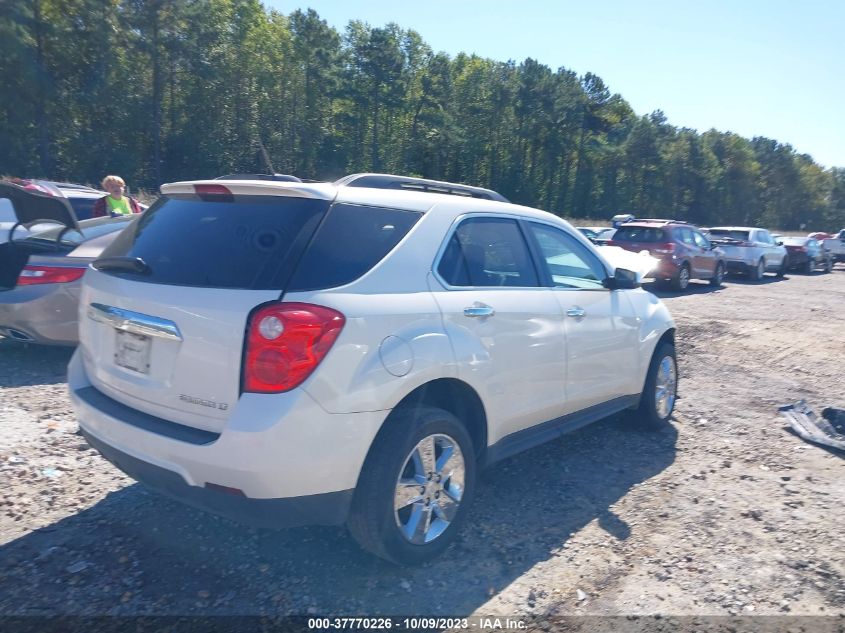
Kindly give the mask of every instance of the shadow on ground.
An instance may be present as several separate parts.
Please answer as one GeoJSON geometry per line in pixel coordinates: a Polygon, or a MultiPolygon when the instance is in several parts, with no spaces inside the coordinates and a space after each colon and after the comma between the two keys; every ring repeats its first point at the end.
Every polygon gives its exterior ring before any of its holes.
{"type": "MultiPolygon", "coordinates": [[[[608,419],[546,445],[494,465],[481,476],[477,496],[460,540],[438,560],[418,568],[400,568],[363,553],[343,528],[305,528],[276,531],[253,530],[186,507],[135,484],[110,494],[88,509],[15,540],[0,548],[0,614],[260,614],[310,613],[354,614],[469,614],[538,563],[554,556],[570,536],[595,519],[614,539],[629,539],[632,529],[609,509],[634,486],[660,473],[675,460],[677,433],[671,426],[660,433],[638,431],[622,416],[608,419]]],[[[99,467],[111,468],[104,460],[99,467]]]]}
{"type": "Polygon", "coordinates": [[[19,343],[5,338],[0,337],[0,387],[11,387],[28,386],[40,384],[54,384],[66,382],[68,364],[75,348],[55,346],[45,346],[19,343]]]}

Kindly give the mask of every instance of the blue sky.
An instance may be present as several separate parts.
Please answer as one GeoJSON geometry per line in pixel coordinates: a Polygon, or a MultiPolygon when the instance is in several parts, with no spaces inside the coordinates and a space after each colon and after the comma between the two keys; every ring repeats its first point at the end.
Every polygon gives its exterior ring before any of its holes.
{"type": "Polygon", "coordinates": [[[533,58],[555,69],[564,66],[581,74],[592,71],[602,77],[612,91],[620,93],[640,115],[661,108],[672,124],[691,128],[729,130],[748,137],[763,135],[788,144],[825,166],[845,166],[845,0],[772,0],[646,1],[600,0],[593,2],[522,0],[427,0],[418,3],[399,0],[264,0],[265,5],[287,14],[296,9],[312,8],[341,32],[351,19],[359,19],[377,27],[395,21],[399,26],[416,30],[435,51],[474,53],[501,61],[533,58]]]}

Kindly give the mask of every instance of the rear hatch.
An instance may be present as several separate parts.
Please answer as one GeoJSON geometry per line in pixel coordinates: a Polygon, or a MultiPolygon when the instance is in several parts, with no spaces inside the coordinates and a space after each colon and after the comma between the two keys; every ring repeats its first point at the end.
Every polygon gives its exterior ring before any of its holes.
{"type": "Polygon", "coordinates": [[[637,253],[646,251],[654,257],[660,258],[666,255],[672,249],[667,245],[672,243],[667,230],[661,227],[625,224],[619,227],[607,245],[620,247],[625,250],[637,253]]]}
{"type": "Polygon", "coordinates": [[[80,228],[73,210],[67,199],[57,189],[51,193],[30,189],[11,183],[0,181],[0,202],[2,202],[3,219],[12,221],[3,223],[4,240],[0,244],[0,291],[14,288],[20,273],[27,264],[31,255],[39,253],[65,255],[70,249],[63,242],[63,238],[70,233],[78,233],[80,228]],[[53,229],[45,239],[31,241],[28,237],[49,228],[53,229]]]}
{"type": "Polygon", "coordinates": [[[750,240],[750,231],[739,229],[733,229],[711,228],[708,233],[708,237],[712,243],[718,244],[726,259],[735,260],[742,260],[746,259],[748,248],[754,246],[750,240]]]}
{"type": "Polygon", "coordinates": [[[116,400],[157,417],[219,433],[239,396],[245,330],[251,312],[259,305],[279,299],[292,270],[331,203],[332,187],[297,183],[209,183],[178,183],[161,187],[164,195],[119,237],[94,264],[84,281],[80,301],[80,342],[85,369],[95,388],[116,400]]]}

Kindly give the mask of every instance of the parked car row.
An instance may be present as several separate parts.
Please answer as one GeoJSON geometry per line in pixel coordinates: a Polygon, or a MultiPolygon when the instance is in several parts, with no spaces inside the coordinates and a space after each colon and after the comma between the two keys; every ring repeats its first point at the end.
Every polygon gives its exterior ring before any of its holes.
{"type": "Polygon", "coordinates": [[[617,228],[605,229],[610,232],[610,239],[598,239],[597,227],[579,227],[580,231],[597,246],[616,246],[632,252],[646,253],[657,259],[657,264],[649,274],[660,285],[679,291],[685,290],[693,279],[708,280],[712,285],[720,286],[726,274],[743,274],[758,282],[767,272],[783,277],[789,269],[809,274],[815,271],[831,272],[836,261],[845,261],[845,229],[838,238],[817,239],[812,235],[805,237],[787,237],[771,234],[768,230],[756,227],[723,226],[704,229],[682,221],[659,219],[627,219],[623,216],[615,216],[617,228]],[[835,242],[844,250],[841,260],[836,254],[830,242],[835,242]]]}

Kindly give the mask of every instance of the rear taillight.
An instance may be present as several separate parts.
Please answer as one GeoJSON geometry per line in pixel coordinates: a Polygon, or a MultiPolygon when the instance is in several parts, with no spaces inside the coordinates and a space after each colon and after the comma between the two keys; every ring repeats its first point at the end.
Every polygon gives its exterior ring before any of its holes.
{"type": "Polygon", "coordinates": [[[619,246],[618,242],[613,241],[615,240],[610,239],[606,241],[606,245],[609,246],[619,246]]]}
{"type": "Polygon", "coordinates": [[[243,373],[243,391],[258,393],[277,393],[290,390],[298,386],[310,375],[323,359],[339,335],[345,323],[345,317],[340,312],[326,307],[302,303],[273,303],[257,309],[251,316],[248,327],[243,373]]]}
{"type": "Polygon", "coordinates": [[[651,253],[654,255],[665,255],[673,253],[675,249],[675,244],[671,242],[668,243],[660,244],[651,249],[651,253]]]}
{"type": "Polygon", "coordinates": [[[39,266],[25,266],[19,275],[17,282],[17,286],[56,283],[67,283],[80,279],[84,274],[86,269],[83,267],[61,267],[39,266]]]}

